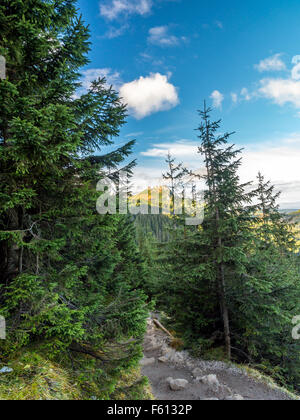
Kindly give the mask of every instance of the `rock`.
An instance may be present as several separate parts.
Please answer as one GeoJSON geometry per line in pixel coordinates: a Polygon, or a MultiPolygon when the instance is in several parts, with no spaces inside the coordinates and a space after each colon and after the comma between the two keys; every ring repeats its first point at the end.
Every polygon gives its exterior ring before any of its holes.
{"type": "Polygon", "coordinates": [[[170,389],[174,391],[179,391],[185,389],[188,384],[188,381],[184,379],[176,379],[170,378],[169,383],[170,389]]]}
{"type": "Polygon", "coordinates": [[[193,362],[188,360],[186,363],[187,368],[191,369],[194,368],[194,363],[193,362]]]}
{"type": "Polygon", "coordinates": [[[1,374],[8,373],[14,372],[13,371],[13,369],[8,367],[3,367],[0,371],[1,374]]]}
{"type": "Polygon", "coordinates": [[[219,399],[217,398],[209,398],[205,399],[205,401],[219,401],[219,399]]]}
{"type": "Polygon", "coordinates": [[[220,388],[220,384],[216,375],[210,374],[212,375],[204,376],[201,378],[199,378],[200,382],[208,386],[209,389],[214,392],[218,392],[219,388],[220,388]]]}
{"type": "Polygon", "coordinates": [[[161,346],[157,344],[155,345],[150,345],[146,347],[145,348],[145,352],[147,352],[156,351],[161,349],[161,346]]]}
{"type": "Polygon", "coordinates": [[[238,394],[237,394],[230,396],[224,399],[227,400],[244,400],[244,397],[238,394]]]}
{"type": "Polygon", "coordinates": [[[199,368],[195,368],[192,372],[193,377],[196,378],[201,378],[203,374],[203,371],[199,368]]]}
{"type": "Polygon", "coordinates": [[[162,344],[153,336],[149,336],[147,340],[146,340],[144,344],[145,346],[145,350],[146,352],[160,350],[162,346],[162,344]]]}
{"type": "Polygon", "coordinates": [[[151,318],[147,318],[147,324],[148,326],[152,326],[153,324],[153,322],[151,318]]]}
{"type": "Polygon", "coordinates": [[[155,358],[148,358],[144,357],[140,362],[140,365],[143,367],[151,366],[151,365],[155,364],[155,358]]]}
{"type": "Polygon", "coordinates": [[[177,351],[173,349],[169,349],[171,350],[165,355],[168,359],[171,362],[175,364],[183,364],[185,360],[185,356],[183,352],[177,352],[177,351]]]}
{"type": "Polygon", "coordinates": [[[169,353],[170,349],[166,344],[163,344],[162,348],[161,349],[161,353],[164,357],[165,356],[169,353]]]}
{"type": "Polygon", "coordinates": [[[168,362],[168,358],[164,356],[161,357],[157,360],[162,363],[167,363],[168,362]]]}
{"type": "Polygon", "coordinates": [[[173,362],[174,360],[175,355],[176,351],[175,350],[171,348],[167,348],[166,350],[162,352],[163,356],[165,356],[169,361],[173,362]]]}

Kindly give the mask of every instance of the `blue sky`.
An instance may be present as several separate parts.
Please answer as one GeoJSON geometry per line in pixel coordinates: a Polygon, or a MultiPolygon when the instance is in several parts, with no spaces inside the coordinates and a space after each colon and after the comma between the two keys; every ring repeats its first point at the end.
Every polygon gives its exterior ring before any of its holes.
{"type": "Polygon", "coordinates": [[[129,107],[130,115],[118,141],[121,143],[133,137],[137,140],[135,155],[138,159],[136,175],[142,186],[157,182],[162,169],[165,154],[170,150],[178,158],[193,168],[201,168],[201,161],[195,154],[197,143],[195,129],[198,124],[197,109],[202,106],[204,99],[215,108],[213,118],[223,118],[223,131],[236,131],[232,141],[245,147],[244,164],[241,170],[241,180],[252,180],[259,169],[283,191],[281,202],[284,207],[300,207],[300,185],[299,174],[300,150],[300,56],[300,0],[245,0],[211,1],[192,0],[80,0],[78,4],[84,19],[90,26],[92,38],[91,62],[82,75],[85,88],[93,78],[102,75],[119,90],[129,107]]]}

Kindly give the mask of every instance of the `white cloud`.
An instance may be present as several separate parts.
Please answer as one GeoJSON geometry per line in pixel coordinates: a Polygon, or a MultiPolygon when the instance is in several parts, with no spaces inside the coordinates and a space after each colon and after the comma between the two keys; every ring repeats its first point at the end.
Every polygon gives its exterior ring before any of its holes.
{"type": "Polygon", "coordinates": [[[178,105],[179,101],[177,90],[168,80],[168,76],[157,73],[153,73],[146,77],[141,77],[138,79],[120,86],[120,95],[135,118],[141,119],[159,111],[163,111],[168,110],[178,105]]]}
{"type": "Polygon", "coordinates": [[[110,27],[104,35],[103,38],[112,39],[119,37],[124,34],[124,33],[128,28],[129,27],[127,24],[116,28],[114,27],[110,27]]]}
{"type": "Polygon", "coordinates": [[[170,34],[170,28],[167,26],[157,26],[159,27],[154,27],[149,30],[149,33],[148,42],[152,44],[157,45],[164,47],[176,46],[177,45],[182,41],[186,40],[185,36],[180,38],[174,35],[170,34]]]}
{"type": "Polygon", "coordinates": [[[297,80],[299,80],[300,78],[300,56],[298,55],[296,56],[294,56],[292,60],[292,64],[294,64],[294,67],[292,68],[291,75],[292,79],[297,80]]]}
{"type": "Polygon", "coordinates": [[[289,103],[293,105],[297,108],[300,108],[300,81],[289,79],[264,79],[260,81],[261,86],[258,91],[261,95],[267,98],[272,100],[277,104],[282,106],[289,103]]]}
{"type": "Polygon", "coordinates": [[[182,159],[183,158],[188,158],[195,157],[197,153],[198,149],[197,145],[193,142],[186,140],[182,140],[172,143],[166,143],[154,144],[152,148],[146,151],[141,153],[143,156],[152,157],[166,157],[169,151],[173,157],[182,159]]]}
{"type": "Polygon", "coordinates": [[[99,78],[106,78],[107,84],[109,85],[113,85],[116,89],[120,86],[121,82],[120,75],[118,72],[112,72],[112,70],[108,68],[103,68],[101,69],[90,69],[83,72],[83,77],[81,82],[82,84],[82,88],[85,90],[89,90],[93,81],[99,78]]]}
{"type": "Polygon", "coordinates": [[[299,80],[300,78],[300,63],[296,64],[292,70],[291,76],[293,80],[299,80]]]}
{"type": "Polygon", "coordinates": [[[103,68],[101,69],[90,69],[83,72],[81,82],[82,87],[78,91],[74,97],[78,98],[89,90],[93,81],[99,78],[105,78],[108,86],[112,85],[115,90],[118,91],[123,102],[128,105],[129,112],[137,119],[141,119],[156,112],[169,110],[179,104],[179,99],[177,89],[168,80],[171,74],[165,75],[158,73],[152,73],[147,77],[141,77],[128,83],[123,83],[121,79],[120,73],[112,71],[110,68],[103,68]]]}
{"type": "Polygon", "coordinates": [[[260,81],[260,87],[257,93],[262,96],[272,100],[275,103],[281,106],[286,104],[290,104],[299,110],[300,106],[300,55],[293,56],[292,62],[293,66],[291,70],[291,74],[289,78],[267,78],[260,81]]]}
{"type": "Polygon", "coordinates": [[[133,14],[144,15],[148,14],[151,10],[153,4],[153,0],[109,0],[111,1],[101,2],[100,5],[100,14],[104,17],[110,20],[113,20],[117,18],[121,15],[129,15],[133,14]]]}
{"type": "MultiPolygon", "coordinates": [[[[249,101],[254,98],[264,97],[271,100],[276,104],[282,106],[288,104],[293,105],[296,109],[300,109],[300,55],[295,55],[292,60],[293,67],[291,68],[289,77],[271,77],[262,79],[258,82],[258,86],[250,92],[246,87],[242,89],[238,98],[244,100],[249,101]]],[[[287,69],[285,65],[279,58],[280,54],[276,54],[276,55],[267,59],[262,61],[259,66],[261,71],[274,69],[273,70],[287,69]]],[[[232,96],[233,102],[236,99],[232,96]]],[[[299,117],[298,112],[295,116],[299,117]]]]}
{"type": "Polygon", "coordinates": [[[231,93],[231,98],[233,103],[237,103],[238,101],[238,95],[235,93],[231,93]]]}
{"type": "Polygon", "coordinates": [[[220,108],[222,107],[222,103],[224,99],[224,97],[218,90],[214,90],[216,91],[213,91],[210,97],[213,101],[213,106],[216,108],[220,108]]]}
{"type": "Polygon", "coordinates": [[[134,133],[130,133],[124,136],[127,138],[135,138],[139,137],[145,133],[141,132],[132,132],[134,133]]]}
{"type": "Polygon", "coordinates": [[[286,65],[285,64],[280,57],[281,57],[282,54],[276,54],[272,56],[260,61],[260,63],[256,65],[255,66],[256,69],[261,72],[270,71],[281,71],[286,69],[286,65]]]}
{"type": "Polygon", "coordinates": [[[292,64],[296,65],[297,64],[300,62],[300,55],[295,55],[292,59],[292,64]]]}
{"type": "Polygon", "coordinates": [[[251,100],[253,95],[249,93],[248,89],[247,88],[243,88],[241,91],[241,95],[242,97],[245,101],[249,101],[251,100]]]}
{"type": "Polygon", "coordinates": [[[140,55],[141,59],[146,62],[150,62],[153,66],[159,67],[161,68],[164,64],[164,60],[162,56],[158,59],[150,55],[145,52],[141,52],[140,55]]]}

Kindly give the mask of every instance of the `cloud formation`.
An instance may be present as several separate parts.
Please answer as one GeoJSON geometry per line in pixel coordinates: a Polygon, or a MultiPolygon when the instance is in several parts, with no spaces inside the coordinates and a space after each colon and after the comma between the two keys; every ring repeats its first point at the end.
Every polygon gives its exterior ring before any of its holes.
{"type": "Polygon", "coordinates": [[[179,104],[179,99],[177,89],[168,80],[168,76],[157,73],[153,73],[146,77],[141,77],[131,82],[123,84],[120,89],[120,95],[125,103],[128,105],[128,109],[136,119],[141,119],[159,111],[165,111],[170,109],[179,104]]]}
{"type": "Polygon", "coordinates": [[[142,16],[148,14],[151,10],[153,4],[153,0],[108,0],[108,1],[100,3],[100,14],[109,20],[113,20],[117,18],[121,15],[129,16],[127,15],[137,14],[142,16]]]}
{"type": "Polygon", "coordinates": [[[154,144],[152,148],[146,151],[141,153],[143,156],[150,157],[166,157],[169,151],[173,157],[181,159],[186,158],[195,158],[198,151],[198,146],[193,142],[186,140],[182,140],[172,143],[166,143],[154,144]]]}
{"type": "Polygon", "coordinates": [[[259,93],[263,96],[271,100],[275,103],[282,106],[289,103],[293,105],[297,108],[300,108],[300,81],[296,81],[291,79],[264,79],[260,81],[261,86],[259,89],[259,93]]]}
{"type": "Polygon", "coordinates": [[[148,42],[154,45],[158,45],[164,47],[169,47],[178,45],[181,41],[185,41],[187,39],[184,37],[180,37],[180,38],[176,36],[171,34],[169,26],[157,26],[159,27],[154,27],[149,30],[148,42]]]}
{"type": "MultiPolygon", "coordinates": [[[[232,94],[232,99],[234,103],[241,101],[248,101],[262,97],[269,99],[274,103],[280,106],[288,105],[293,105],[296,109],[300,109],[300,55],[297,55],[292,58],[292,67],[290,70],[290,75],[285,77],[267,77],[258,81],[256,88],[250,91],[246,88],[243,88],[238,96],[232,94]]],[[[276,55],[267,59],[262,61],[256,67],[261,71],[287,70],[286,66],[280,59],[280,54],[276,54],[276,55]]]]}
{"type": "Polygon", "coordinates": [[[236,104],[238,101],[238,94],[234,93],[231,93],[231,98],[233,103],[236,104]]]}
{"type": "Polygon", "coordinates": [[[118,27],[110,27],[107,31],[103,36],[103,38],[112,39],[114,39],[123,35],[125,31],[129,28],[128,24],[123,25],[118,27]]]}
{"type": "Polygon", "coordinates": [[[212,99],[213,103],[213,107],[217,108],[221,108],[224,99],[224,95],[222,94],[217,90],[213,91],[210,97],[212,99]]]}
{"type": "Polygon", "coordinates": [[[261,60],[259,64],[255,65],[255,67],[259,72],[274,71],[281,71],[286,69],[286,65],[285,64],[282,60],[281,58],[282,54],[276,54],[263,60],[261,60]]]}
{"type": "Polygon", "coordinates": [[[300,108],[300,56],[298,55],[293,57],[292,62],[293,66],[291,70],[290,78],[267,78],[260,81],[260,88],[258,89],[258,93],[263,96],[271,100],[275,103],[281,106],[288,104],[292,104],[295,108],[300,108]]]}

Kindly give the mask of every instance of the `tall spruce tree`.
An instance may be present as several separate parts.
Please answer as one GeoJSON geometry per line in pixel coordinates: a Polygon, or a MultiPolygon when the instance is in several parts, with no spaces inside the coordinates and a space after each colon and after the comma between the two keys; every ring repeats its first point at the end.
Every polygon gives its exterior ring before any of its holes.
{"type": "Polygon", "coordinates": [[[231,360],[231,339],[228,291],[234,278],[245,270],[245,265],[247,258],[245,251],[245,244],[247,240],[247,233],[252,217],[253,209],[250,204],[254,193],[247,193],[246,189],[250,184],[241,184],[238,175],[238,170],[241,164],[240,150],[226,144],[233,133],[227,133],[220,136],[216,135],[220,128],[220,121],[211,122],[209,115],[211,110],[204,107],[204,110],[199,112],[202,119],[202,122],[198,129],[200,142],[199,153],[203,156],[207,174],[204,177],[207,188],[205,195],[206,206],[205,211],[205,218],[203,226],[203,234],[207,239],[208,250],[210,254],[206,263],[210,265],[212,270],[211,278],[215,281],[218,292],[224,331],[227,357],[231,360]]]}
{"type": "MultiPolygon", "coordinates": [[[[3,0],[0,5],[0,19],[1,33],[0,54],[4,56],[7,64],[6,79],[0,81],[0,177],[0,297],[1,313],[7,320],[9,339],[1,344],[3,350],[9,352],[33,342],[40,342],[49,345],[53,352],[70,350],[96,356],[95,349],[104,348],[108,340],[129,336],[140,337],[145,324],[146,311],[144,294],[136,290],[137,279],[141,280],[142,263],[139,259],[135,243],[135,232],[129,229],[126,240],[121,238],[120,226],[129,226],[131,222],[121,216],[101,216],[96,213],[96,183],[108,173],[114,178],[118,167],[130,153],[134,142],[129,143],[107,155],[100,154],[104,146],[112,145],[126,119],[126,110],[115,91],[107,85],[105,79],[96,80],[88,91],[79,97],[76,93],[80,85],[80,68],[88,63],[89,31],[77,13],[76,0],[15,0],[3,0]]],[[[131,170],[134,161],[122,169],[131,170]]],[[[98,354],[99,361],[107,357],[98,354]]]]}

